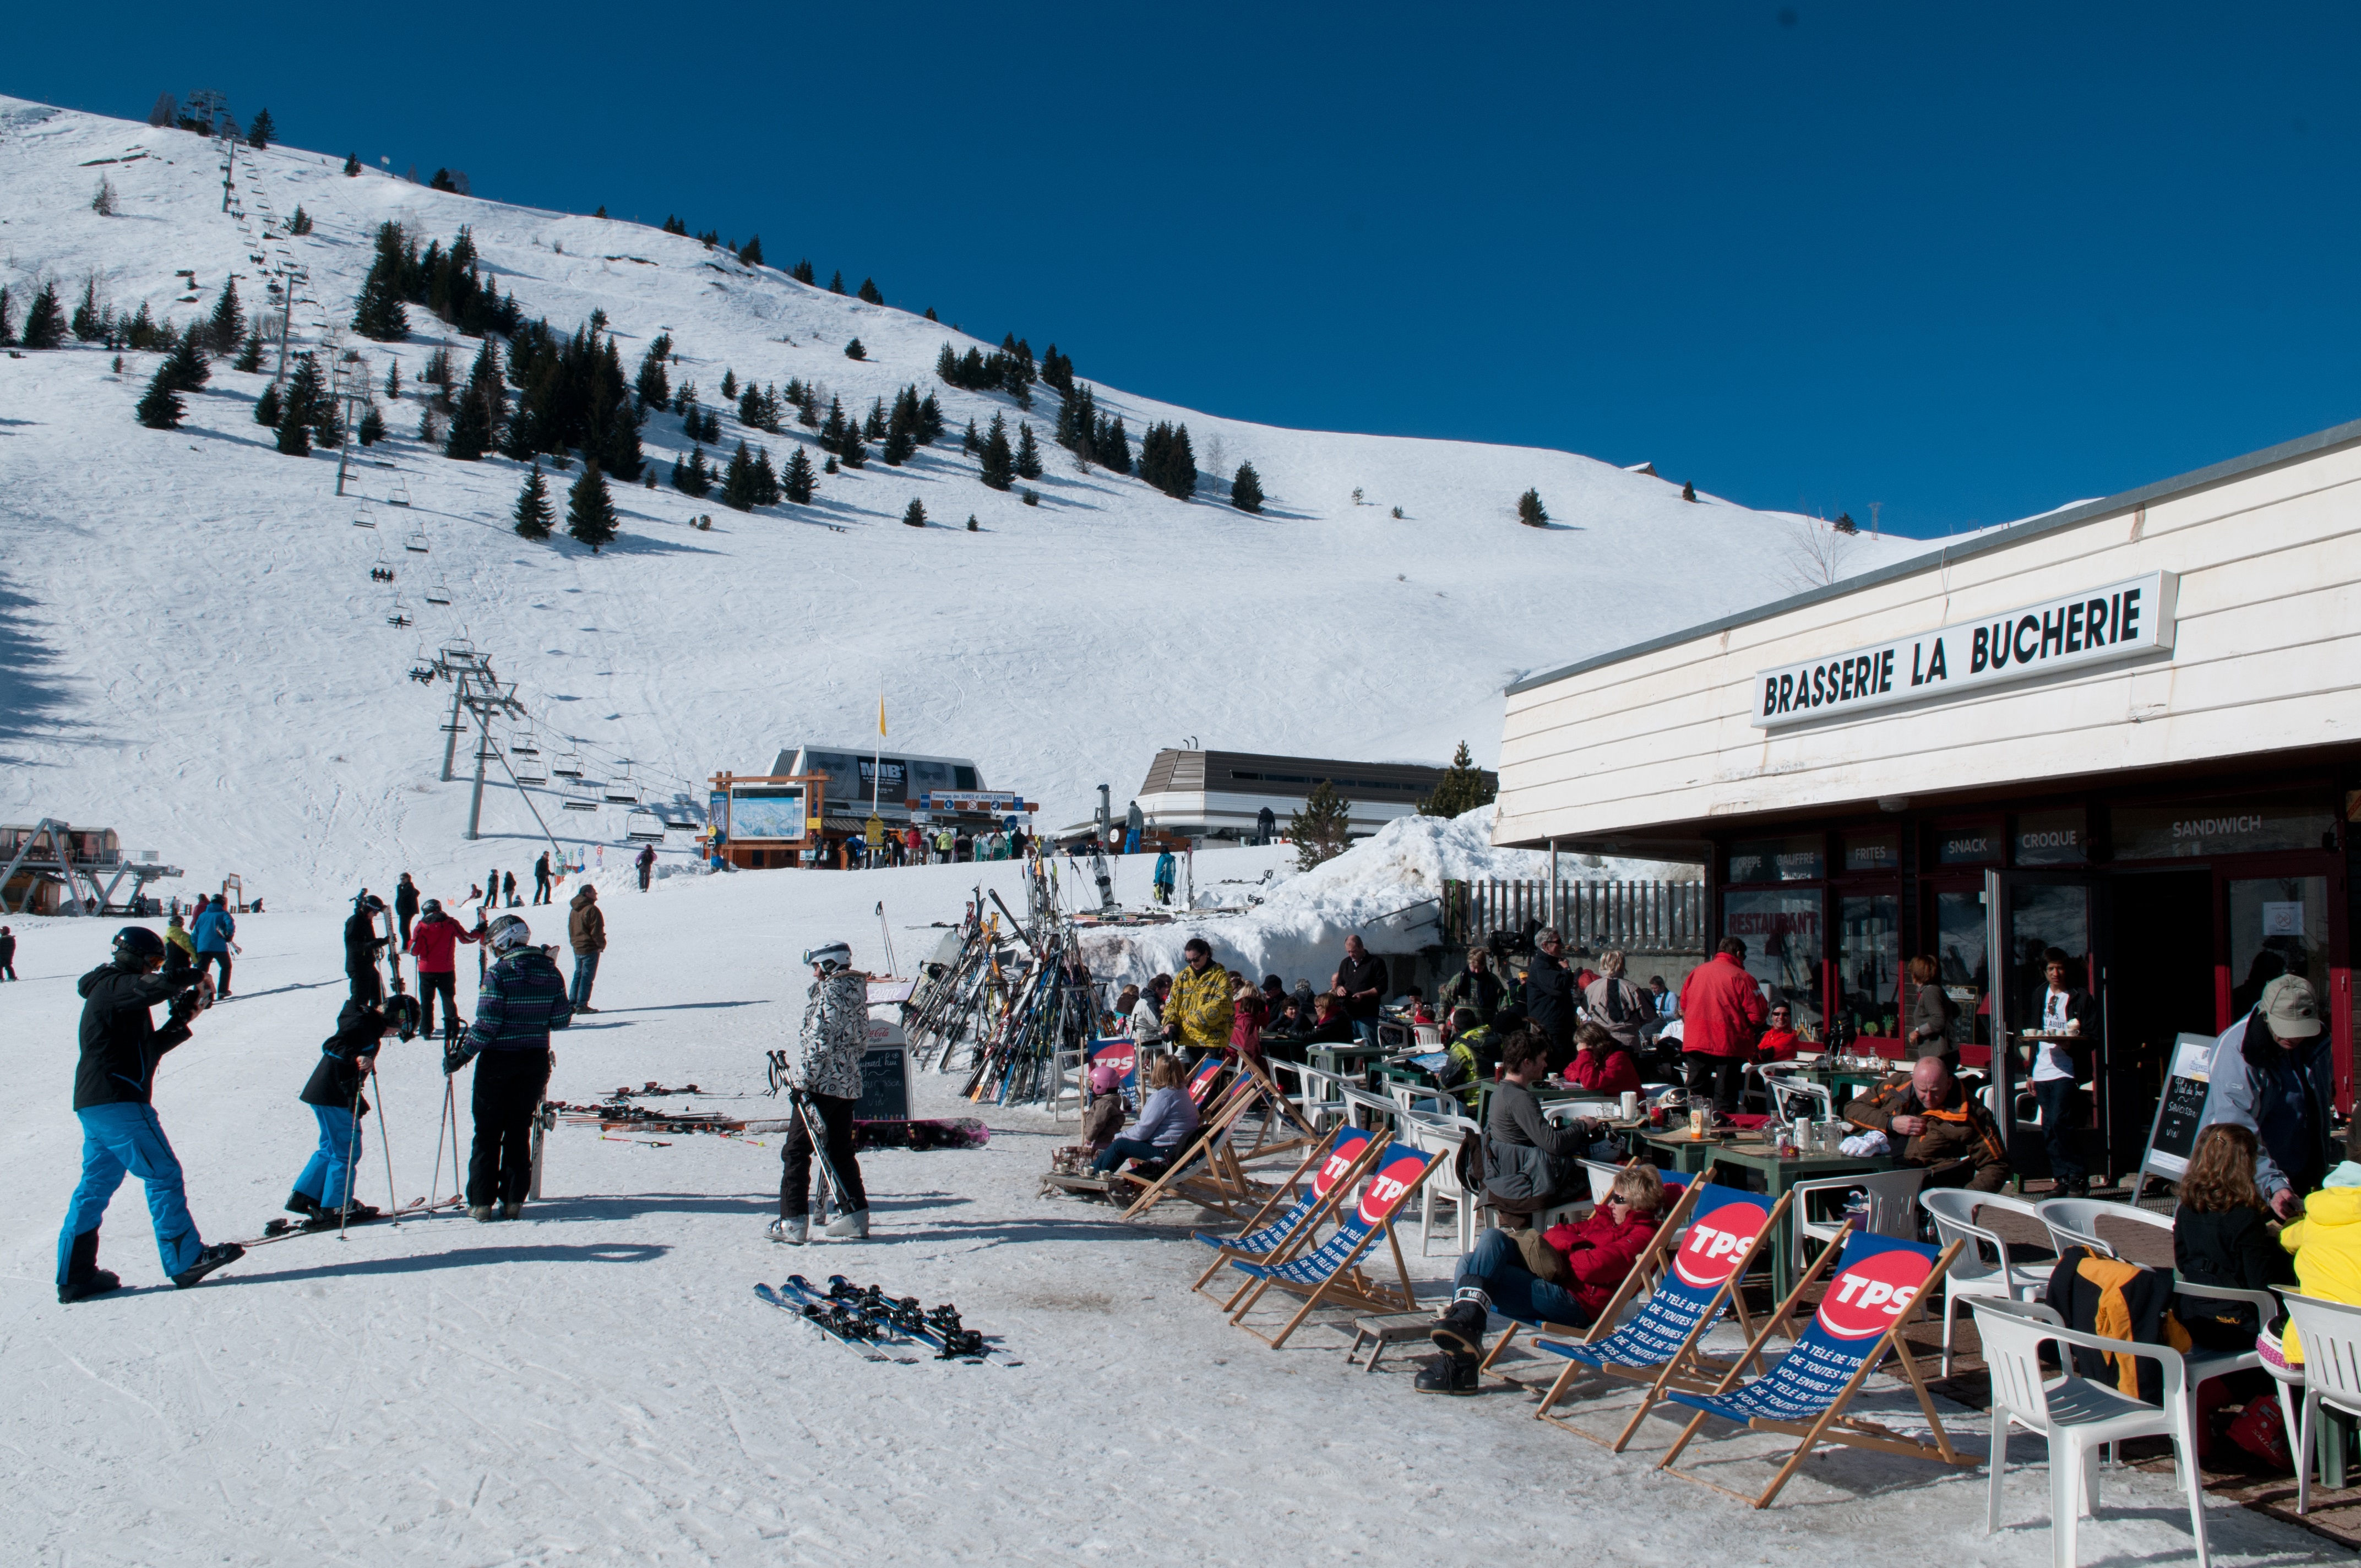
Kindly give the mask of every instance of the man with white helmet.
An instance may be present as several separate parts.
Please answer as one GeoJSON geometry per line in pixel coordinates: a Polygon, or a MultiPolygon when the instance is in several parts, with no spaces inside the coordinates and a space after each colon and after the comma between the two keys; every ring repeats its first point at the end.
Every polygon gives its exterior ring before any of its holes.
{"type": "Polygon", "coordinates": [[[484,940],[497,957],[479,985],[476,1016],[463,1038],[447,1047],[445,1058],[446,1075],[478,1058],[471,1101],[476,1129],[467,1187],[467,1212],[478,1221],[519,1219],[531,1182],[531,1123],[542,1102],[553,1063],[549,1032],[570,1026],[574,1012],[564,980],[547,949],[532,945],[530,928],[522,917],[504,913],[489,922],[484,940]]]}
{"type": "Polygon", "coordinates": [[[772,1239],[801,1245],[808,1237],[810,1168],[814,1142],[807,1122],[816,1114],[825,1135],[824,1163],[840,1212],[825,1230],[829,1237],[860,1239],[868,1236],[867,1197],[853,1149],[852,1116],[862,1091],[861,1062],[867,1045],[867,976],[852,968],[850,946],[840,942],[818,947],[804,955],[815,974],[788,1072],[791,1092],[799,1103],[785,1141],[779,1220],[768,1229],[772,1239]]]}

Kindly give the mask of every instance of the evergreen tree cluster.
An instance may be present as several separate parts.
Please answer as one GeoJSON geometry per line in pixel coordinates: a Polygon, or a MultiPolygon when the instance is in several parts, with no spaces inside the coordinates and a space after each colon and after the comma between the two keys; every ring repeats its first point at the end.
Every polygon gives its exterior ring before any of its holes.
{"type": "Polygon", "coordinates": [[[466,335],[481,337],[491,332],[513,337],[522,320],[512,293],[505,296],[483,280],[470,232],[464,225],[448,248],[432,240],[422,254],[414,237],[407,236],[399,224],[389,221],[380,226],[377,238],[377,254],[357,300],[353,326],[362,334],[379,341],[400,341],[408,332],[404,302],[422,305],[466,335]]]}
{"type": "Polygon", "coordinates": [[[783,400],[775,385],[757,388],[751,381],[746,384],[739,397],[739,415],[741,422],[750,428],[774,434],[783,433],[783,411],[787,407],[799,405],[799,400],[792,397],[783,400]]]}
{"type": "Polygon", "coordinates": [[[58,301],[54,282],[44,282],[34,297],[19,337],[20,345],[28,349],[54,349],[63,345],[68,323],[58,301]]]}
{"type": "Polygon", "coordinates": [[[258,150],[268,149],[276,135],[275,124],[267,108],[258,110],[247,131],[247,139],[249,146],[258,150]]]}
{"type": "Polygon", "coordinates": [[[857,292],[857,297],[865,302],[883,306],[885,302],[884,297],[872,279],[865,276],[857,292]]]}
{"type": "Polygon", "coordinates": [[[498,354],[492,340],[487,339],[480,346],[465,389],[455,397],[452,421],[445,447],[446,455],[456,460],[477,461],[498,446],[502,429],[508,421],[507,393],[498,354]]]}
{"type": "Polygon", "coordinates": [[[972,346],[961,356],[947,341],[940,349],[935,369],[939,378],[950,385],[971,391],[1000,390],[1008,392],[1022,408],[1031,407],[1030,387],[1041,378],[1028,345],[1012,336],[1005,340],[1002,348],[988,356],[972,346]]]}
{"type": "Polygon", "coordinates": [[[1265,498],[1257,473],[1250,463],[1242,463],[1232,482],[1231,501],[1235,508],[1251,514],[1260,514],[1265,498]]]}
{"type": "Polygon", "coordinates": [[[631,483],[640,478],[643,465],[639,434],[642,415],[634,404],[614,336],[601,333],[599,317],[562,340],[540,319],[518,328],[509,345],[508,383],[517,389],[516,402],[504,433],[495,432],[500,452],[516,459],[577,449],[606,472],[631,483]]]}
{"type": "Polygon", "coordinates": [[[200,345],[200,329],[193,326],[158,368],[136,411],[140,422],[151,428],[164,429],[176,428],[185,411],[178,393],[197,391],[211,376],[205,350],[200,345]]]}
{"type": "Polygon", "coordinates": [[[686,237],[689,232],[685,222],[675,215],[668,214],[661,225],[661,232],[686,237]]]}
{"type": "Polygon", "coordinates": [[[840,398],[832,397],[829,411],[819,427],[818,441],[822,449],[829,454],[831,463],[856,469],[864,466],[867,455],[859,421],[846,419],[840,398]]]}
{"type": "Polygon", "coordinates": [[[688,459],[685,462],[676,458],[671,467],[670,481],[675,488],[695,499],[701,499],[710,492],[713,480],[713,471],[706,461],[701,444],[694,444],[688,459]]]}
{"type": "Polygon", "coordinates": [[[1071,395],[1074,385],[1071,359],[1060,354],[1053,342],[1045,352],[1038,368],[1038,377],[1041,382],[1053,388],[1062,396],[1071,395]]]}
{"type": "Polygon", "coordinates": [[[1174,499],[1187,499],[1193,495],[1196,484],[1195,460],[1186,426],[1159,422],[1143,436],[1138,470],[1140,477],[1174,499]]]}
{"type": "Polygon", "coordinates": [[[283,397],[276,385],[267,388],[256,406],[256,422],[278,429],[277,450],[284,455],[305,456],[313,445],[335,446],[343,444],[341,421],[313,355],[308,352],[297,356],[295,373],[289,378],[283,397]]]}
{"type": "Polygon", "coordinates": [[[1122,418],[1099,413],[1092,388],[1079,382],[1062,400],[1053,439],[1086,463],[1094,463],[1120,475],[1131,473],[1130,447],[1122,418]]]}
{"type": "Polygon", "coordinates": [[[1481,770],[1474,766],[1467,744],[1463,740],[1433,793],[1418,802],[1418,812],[1431,817],[1455,817],[1481,806],[1490,804],[1495,797],[1495,789],[1486,783],[1481,770]]]}
{"type": "Polygon", "coordinates": [[[737,257],[741,263],[751,267],[763,265],[763,253],[758,234],[751,236],[744,246],[738,248],[737,257]]]}
{"type": "Polygon", "coordinates": [[[778,503],[784,493],[766,448],[751,456],[746,444],[741,438],[723,475],[719,497],[724,504],[742,512],[778,503]]]}

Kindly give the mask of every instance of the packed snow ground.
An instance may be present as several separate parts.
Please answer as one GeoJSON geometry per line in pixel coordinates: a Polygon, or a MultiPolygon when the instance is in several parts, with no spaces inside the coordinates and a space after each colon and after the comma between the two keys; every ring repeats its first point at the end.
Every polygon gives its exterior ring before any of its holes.
{"type": "MultiPolygon", "coordinates": [[[[550,735],[579,736],[595,780],[630,762],[650,797],[701,806],[713,771],[761,772],[796,741],[862,746],[884,691],[892,750],[974,757],[989,784],[1042,801],[1047,827],[1081,818],[1104,781],[1121,807],[1159,746],[1182,744],[1440,763],[1464,738],[1482,761],[1497,751],[1501,685],[1521,674],[1776,597],[1787,588],[1793,518],[1754,511],[1572,453],[1276,429],[1213,418],[1104,386],[1083,344],[1060,344],[1137,439],[1155,420],[1185,422],[1207,478],[1191,503],[1073,463],[1051,444],[1058,400],[1043,388],[1032,411],[933,380],[938,347],[974,341],[908,310],[866,305],[651,228],[440,193],[293,148],[236,154],[237,214],[223,213],[221,153],[196,136],[0,98],[0,269],[18,320],[43,279],[74,302],[87,276],[115,311],[187,323],[235,276],[249,313],[266,307],[264,258],[309,269],[293,319],[295,346],[357,348],[376,387],[396,361],[412,389],[430,353],[448,346],[462,376],[477,349],[412,305],[411,342],[385,346],[345,333],[380,222],[445,244],[468,225],[492,281],[563,334],[604,309],[629,370],[660,331],[723,424],[722,456],[744,435],[781,461],[811,433],[748,433],[719,399],[721,378],[820,381],[855,413],[912,382],[939,396],[953,436],[910,462],[825,479],[814,506],[739,514],[708,499],[617,486],[623,537],[598,557],[566,538],[530,545],[508,526],[522,468],[505,458],[455,464],[416,440],[422,405],[405,397],[337,499],[335,455],[284,458],[251,413],[267,379],[218,362],[178,433],[144,430],[132,411],[159,356],[79,345],[0,362],[0,821],[49,815],[116,829],[212,888],[230,871],[290,908],[345,894],[374,866],[437,860],[460,836],[467,787],[438,781],[447,688],[405,681],[413,656],[465,629],[550,735]],[[955,433],[998,411],[1033,423],[1049,462],[1036,508],[981,486],[955,433]],[[1231,510],[1210,474],[1252,460],[1272,501],[1259,519],[1231,510]],[[1556,521],[1543,531],[1516,525],[1514,498],[1536,486],[1556,521]],[[102,177],[117,191],[119,216],[89,210],[102,177]],[[934,521],[922,532],[899,525],[914,496],[934,521]],[[301,237],[277,228],[301,206],[315,226],[301,237]],[[390,590],[368,578],[380,555],[397,573],[390,590]],[[396,596],[416,625],[388,626],[396,596]]],[[[530,858],[536,825],[511,791],[490,799],[485,823],[504,864],[530,858]]],[[[539,807],[568,845],[619,839],[622,813],[560,815],[548,790],[539,807]]],[[[651,416],[642,440],[661,476],[688,444],[671,413],[651,416]]],[[[1059,323],[978,323],[986,348],[1010,325],[1045,351],[1059,323]]],[[[1863,566],[1913,547],[1863,540],[1863,566]]],[[[1440,297],[1419,310],[1498,310],[1440,297]]]]}
{"type": "MultiPolygon", "coordinates": [[[[906,1563],[959,1562],[1505,1564],[1567,1554],[1612,1563],[1801,1563],[1909,1554],[1957,1566],[2048,1563],[2047,1488],[2036,1443],[2019,1438],[2004,1533],[1982,1536],[1983,1475],[1859,1454],[1816,1460],[1767,1516],[1651,1472],[1671,1429],[1654,1425],[1621,1457],[1534,1422],[1522,1394],[1443,1400],[1412,1394],[1413,1353],[1365,1376],[1325,1332],[1271,1353],[1188,1292],[1204,1255],[1178,1225],[1124,1227],[1102,1206],[1037,1196],[1038,1177],[1074,1124],[988,1106],[989,1148],[865,1157],[878,1228],[872,1242],[788,1251],[761,1239],[777,1191],[776,1148],[689,1135],[646,1141],[563,1125],[551,1135],[546,1200],[513,1226],[441,1217],[261,1248],[190,1292],[162,1284],[136,1185],[109,1211],[102,1255],[128,1288],[69,1309],[53,1302],[54,1233],[74,1179],[78,1136],[69,1107],[77,975],[104,956],[107,925],[61,920],[22,923],[21,984],[0,987],[19,1112],[2,1152],[0,1354],[8,1396],[0,1413],[0,1561],[63,1564],[906,1563]],[[957,1306],[1023,1365],[869,1365],[755,1299],[751,1285],[795,1272],[847,1275],[957,1306]]],[[[553,1094],[577,1102],[653,1078],[740,1095],[761,1089],[762,1052],[793,1029],[805,984],[795,957],[823,938],[849,938],[862,965],[880,962],[879,900],[905,961],[980,878],[1015,900],[1015,868],[955,866],[834,876],[670,878],[642,897],[612,873],[601,884],[611,939],[591,1016],[560,1039],[553,1094]]],[[[276,914],[242,920],[236,994],[165,1061],[156,1098],[208,1239],[250,1236],[274,1213],[315,1136],[297,1094],[344,991],[333,915],[276,914]]],[[[2185,1560],[2185,1515],[2168,1476],[2110,1475],[2104,1517],[2086,1527],[2085,1563],[2185,1560]]],[[[389,1046],[380,1087],[401,1196],[427,1191],[443,1083],[433,1047],[389,1046]]],[[[2207,1515],[2217,1560],[2244,1565],[2320,1562],[2340,1553],[2291,1526],[2221,1507],[2207,1515]]],[[[361,1195],[387,1196],[378,1119],[369,1119],[361,1195]]],[[[951,1078],[919,1078],[921,1112],[961,1113],[951,1078]]],[[[1420,1276],[1439,1282],[1449,1245],[1439,1234],[1420,1276]]],[[[1957,1438],[1980,1453],[1980,1420],[1962,1411],[1957,1438]]],[[[1767,1475],[1751,1459],[1719,1472],[1729,1481],[1767,1475]]],[[[763,1098],[703,1103],[773,1114],[763,1098]]]]}

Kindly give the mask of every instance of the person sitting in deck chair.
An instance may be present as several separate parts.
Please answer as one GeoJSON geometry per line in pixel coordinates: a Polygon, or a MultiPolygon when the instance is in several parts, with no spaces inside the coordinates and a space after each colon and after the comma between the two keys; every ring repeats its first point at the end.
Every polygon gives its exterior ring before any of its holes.
{"type": "Polygon", "coordinates": [[[1130,1160],[1155,1161],[1169,1159],[1199,1125],[1198,1111],[1186,1091],[1190,1069],[1176,1054],[1158,1056],[1148,1073],[1150,1092],[1136,1123],[1116,1137],[1093,1161],[1093,1170],[1103,1174],[1115,1171],[1130,1160]]]}
{"type": "Polygon", "coordinates": [[[1413,1385],[1422,1392],[1466,1394],[1477,1392],[1487,1316],[1493,1310],[1525,1321],[1587,1329],[1608,1304],[1653,1236],[1666,1202],[1663,1178],[1654,1165],[1641,1161],[1621,1168],[1607,1199],[1583,1220],[1554,1226],[1547,1232],[1488,1230],[1458,1263],[1453,1301],[1437,1321],[1431,1336],[1443,1354],[1432,1359],[1413,1385]]]}

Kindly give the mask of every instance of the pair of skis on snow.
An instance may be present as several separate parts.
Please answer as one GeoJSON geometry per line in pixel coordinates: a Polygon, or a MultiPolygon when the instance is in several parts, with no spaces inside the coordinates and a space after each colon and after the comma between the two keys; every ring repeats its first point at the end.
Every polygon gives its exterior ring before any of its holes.
{"type": "MultiPolygon", "coordinates": [[[[891,1298],[876,1286],[859,1287],[841,1275],[831,1276],[825,1295],[802,1275],[793,1275],[778,1288],[758,1283],[753,1289],[762,1299],[803,1320],[823,1334],[870,1361],[914,1364],[917,1358],[887,1354],[896,1345],[917,1345],[932,1349],[937,1360],[986,1361],[999,1354],[985,1343],[982,1332],[963,1327],[956,1309],[947,1304],[922,1311],[917,1298],[891,1298]]],[[[1002,1357],[1000,1365],[1023,1365],[1002,1357]]]]}
{"type": "MultiPolygon", "coordinates": [[[[261,1236],[240,1241],[237,1245],[248,1249],[304,1235],[336,1233],[337,1223],[315,1224],[298,1219],[275,1218],[266,1223],[261,1236]]],[[[423,1198],[414,1200],[390,1212],[381,1212],[367,1220],[353,1222],[357,1224],[372,1224],[420,1216],[464,1204],[464,1197],[449,1197],[432,1202],[423,1198]]]]}

